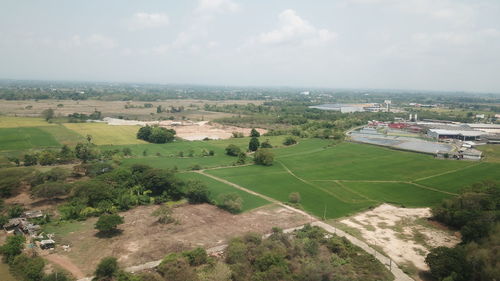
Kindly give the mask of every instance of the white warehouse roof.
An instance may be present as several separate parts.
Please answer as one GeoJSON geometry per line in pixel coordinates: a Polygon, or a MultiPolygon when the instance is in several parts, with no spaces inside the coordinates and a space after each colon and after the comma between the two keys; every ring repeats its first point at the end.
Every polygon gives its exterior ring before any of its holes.
{"type": "Polygon", "coordinates": [[[485,132],[477,131],[456,130],[452,130],[436,129],[431,129],[428,131],[430,131],[439,135],[460,135],[468,137],[475,137],[487,134],[485,132]]]}

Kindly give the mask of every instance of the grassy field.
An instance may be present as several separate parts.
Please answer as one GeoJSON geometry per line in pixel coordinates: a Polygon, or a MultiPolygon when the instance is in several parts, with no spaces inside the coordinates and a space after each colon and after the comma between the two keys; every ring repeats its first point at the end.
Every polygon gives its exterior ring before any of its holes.
{"type": "Polygon", "coordinates": [[[484,161],[491,162],[500,162],[500,145],[494,144],[490,144],[488,145],[484,145],[476,147],[483,152],[484,160],[484,161]]]}
{"type": "MultiPolygon", "coordinates": [[[[238,146],[244,151],[247,149],[249,138],[238,138],[236,139],[201,141],[189,141],[177,140],[173,143],[161,144],[143,144],[120,146],[115,145],[111,146],[101,146],[102,149],[122,149],[125,147],[131,148],[134,158],[128,158],[123,160],[123,164],[128,166],[135,164],[146,164],[158,168],[171,168],[176,167],[180,170],[188,170],[194,165],[199,165],[203,168],[208,168],[224,166],[231,166],[238,158],[225,155],[225,148],[230,144],[234,144],[238,146]],[[209,151],[213,149],[215,156],[207,156],[203,157],[201,154],[203,150],[209,151]],[[183,153],[183,157],[178,156],[181,151],[183,153]],[[191,150],[193,154],[192,158],[189,155],[191,150]],[[146,151],[146,157],[142,154],[146,151]]],[[[269,139],[270,143],[275,146],[281,145],[284,137],[270,137],[262,139],[269,139]]]]}
{"type": "Polygon", "coordinates": [[[187,180],[198,180],[204,183],[208,186],[211,194],[211,199],[218,203],[218,198],[220,194],[237,193],[243,200],[243,206],[242,211],[247,211],[259,207],[263,206],[270,203],[266,200],[259,197],[240,190],[215,180],[203,175],[192,172],[187,173],[182,173],[177,175],[182,179],[187,180]]]}
{"type": "Polygon", "coordinates": [[[9,128],[30,127],[51,126],[53,125],[41,118],[25,117],[16,117],[4,116],[0,116],[0,128],[9,128]]]}
{"type": "Polygon", "coordinates": [[[93,138],[93,142],[97,145],[115,145],[138,144],[142,144],[147,143],[136,138],[136,134],[140,126],[110,126],[106,124],[100,123],[67,123],[63,125],[69,129],[75,132],[84,137],[90,134],[93,138]]]}
{"type": "Polygon", "coordinates": [[[384,202],[411,207],[422,207],[435,205],[444,198],[455,195],[461,188],[486,179],[500,180],[500,164],[463,161],[451,161],[435,159],[431,156],[415,153],[398,151],[374,146],[350,143],[345,143],[330,147],[326,140],[304,140],[298,145],[288,148],[275,149],[276,157],[274,165],[270,167],[252,166],[212,170],[205,172],[284,202],[288,201],[288,195],[292,192],[300,192],[302,199],[302,205],[304,209],[319,217],[334,218],[344,216],[384,202]]]}
{"type": "Polygon", "coordinates": [[[17,128],[0,128],[0,150],[3,151],[22,150],[26,150],[34,148],[39,148],[56,147],[60,146],[59,142],[49,133],[40,128],[24,127],[17,128]]]}

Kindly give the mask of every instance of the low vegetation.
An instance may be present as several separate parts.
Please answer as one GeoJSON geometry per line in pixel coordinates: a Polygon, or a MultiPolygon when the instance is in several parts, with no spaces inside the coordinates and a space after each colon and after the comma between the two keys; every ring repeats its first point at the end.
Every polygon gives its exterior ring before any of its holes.
{"type": "Polygon", "coordinates": [[[425,261],[429,266],[432,274],[437,280],[456,281],[470,281],[495,280],[500,274],[498,263],[500,256],[498,249],[500,245],[500,219],[499,215],[500,209],[500,182],[482,182],[464,190],[458,197],[446,200],[440,205],[432,209],[434,219],[459,230],[462,235],[462,243],[453,248],[439,247],[431,250],[425,261]]]}

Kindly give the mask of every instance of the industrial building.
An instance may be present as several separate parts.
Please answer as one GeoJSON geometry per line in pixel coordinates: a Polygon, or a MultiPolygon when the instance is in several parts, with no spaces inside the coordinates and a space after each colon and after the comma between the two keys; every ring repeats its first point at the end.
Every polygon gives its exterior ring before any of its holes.
{"type": "Polygon", "coordinates": [[[456,139],[464,141],[474,141],[479,140],[481,136],[488,134],[486,133],[481,131],[465,130],[458,130],[436,129],[429,129],[427,133],[428,136],[433,138],[436,139],[456,139]]]}

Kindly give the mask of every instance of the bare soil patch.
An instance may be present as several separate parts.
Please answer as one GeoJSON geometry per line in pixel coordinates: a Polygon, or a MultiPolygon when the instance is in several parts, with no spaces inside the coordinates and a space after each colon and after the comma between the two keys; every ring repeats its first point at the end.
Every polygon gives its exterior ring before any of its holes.
{"type": "Polygon", "coordinates": [[[263,234],[271,231],[272,227],[288,228],[297,226],[308,222],[308,218],[276,205],[270,205],[238,215],[234,215],[207,204],[199,205],[186,205],[174,209],[174,217],[180,222],[165,225],[159,224],[151,214],[158,206],[142,206],[121,214],[125,219],[125,223],[119,227],[123,234],[109,238],[98,238],[93,227],[96,217],[81,223],[85,226],[81,230],[54,237],[58,244],[55,251],[58,255],[66,257],[86,275],[91,275],[100,259],[107,256],[114,256],[118,258],[121,265],[126,267],[140,264],[160,259],[170,252],[188,249],[199,246],[209,248],[225,244],[229,238],[249,232],[254,232],[263,234]],[[64,251],[60,245],[70,245],[70,251],[64,251]]]}
{"type": "Polygon", "coordinates": [[[342,220],[340,222],[357,231],[366,242],[379,248],[397,263],[401,265],[410,264],[420,271],[426,271],[429,269],[424,260],[430,248],[441,246],[452,247],[460,242],[459,238],[441,227],[437,228],[429,223],[424,223],[431,215],[429,208],[400,208],[386,204],[382,204],[376,208],[342,220]]]}

